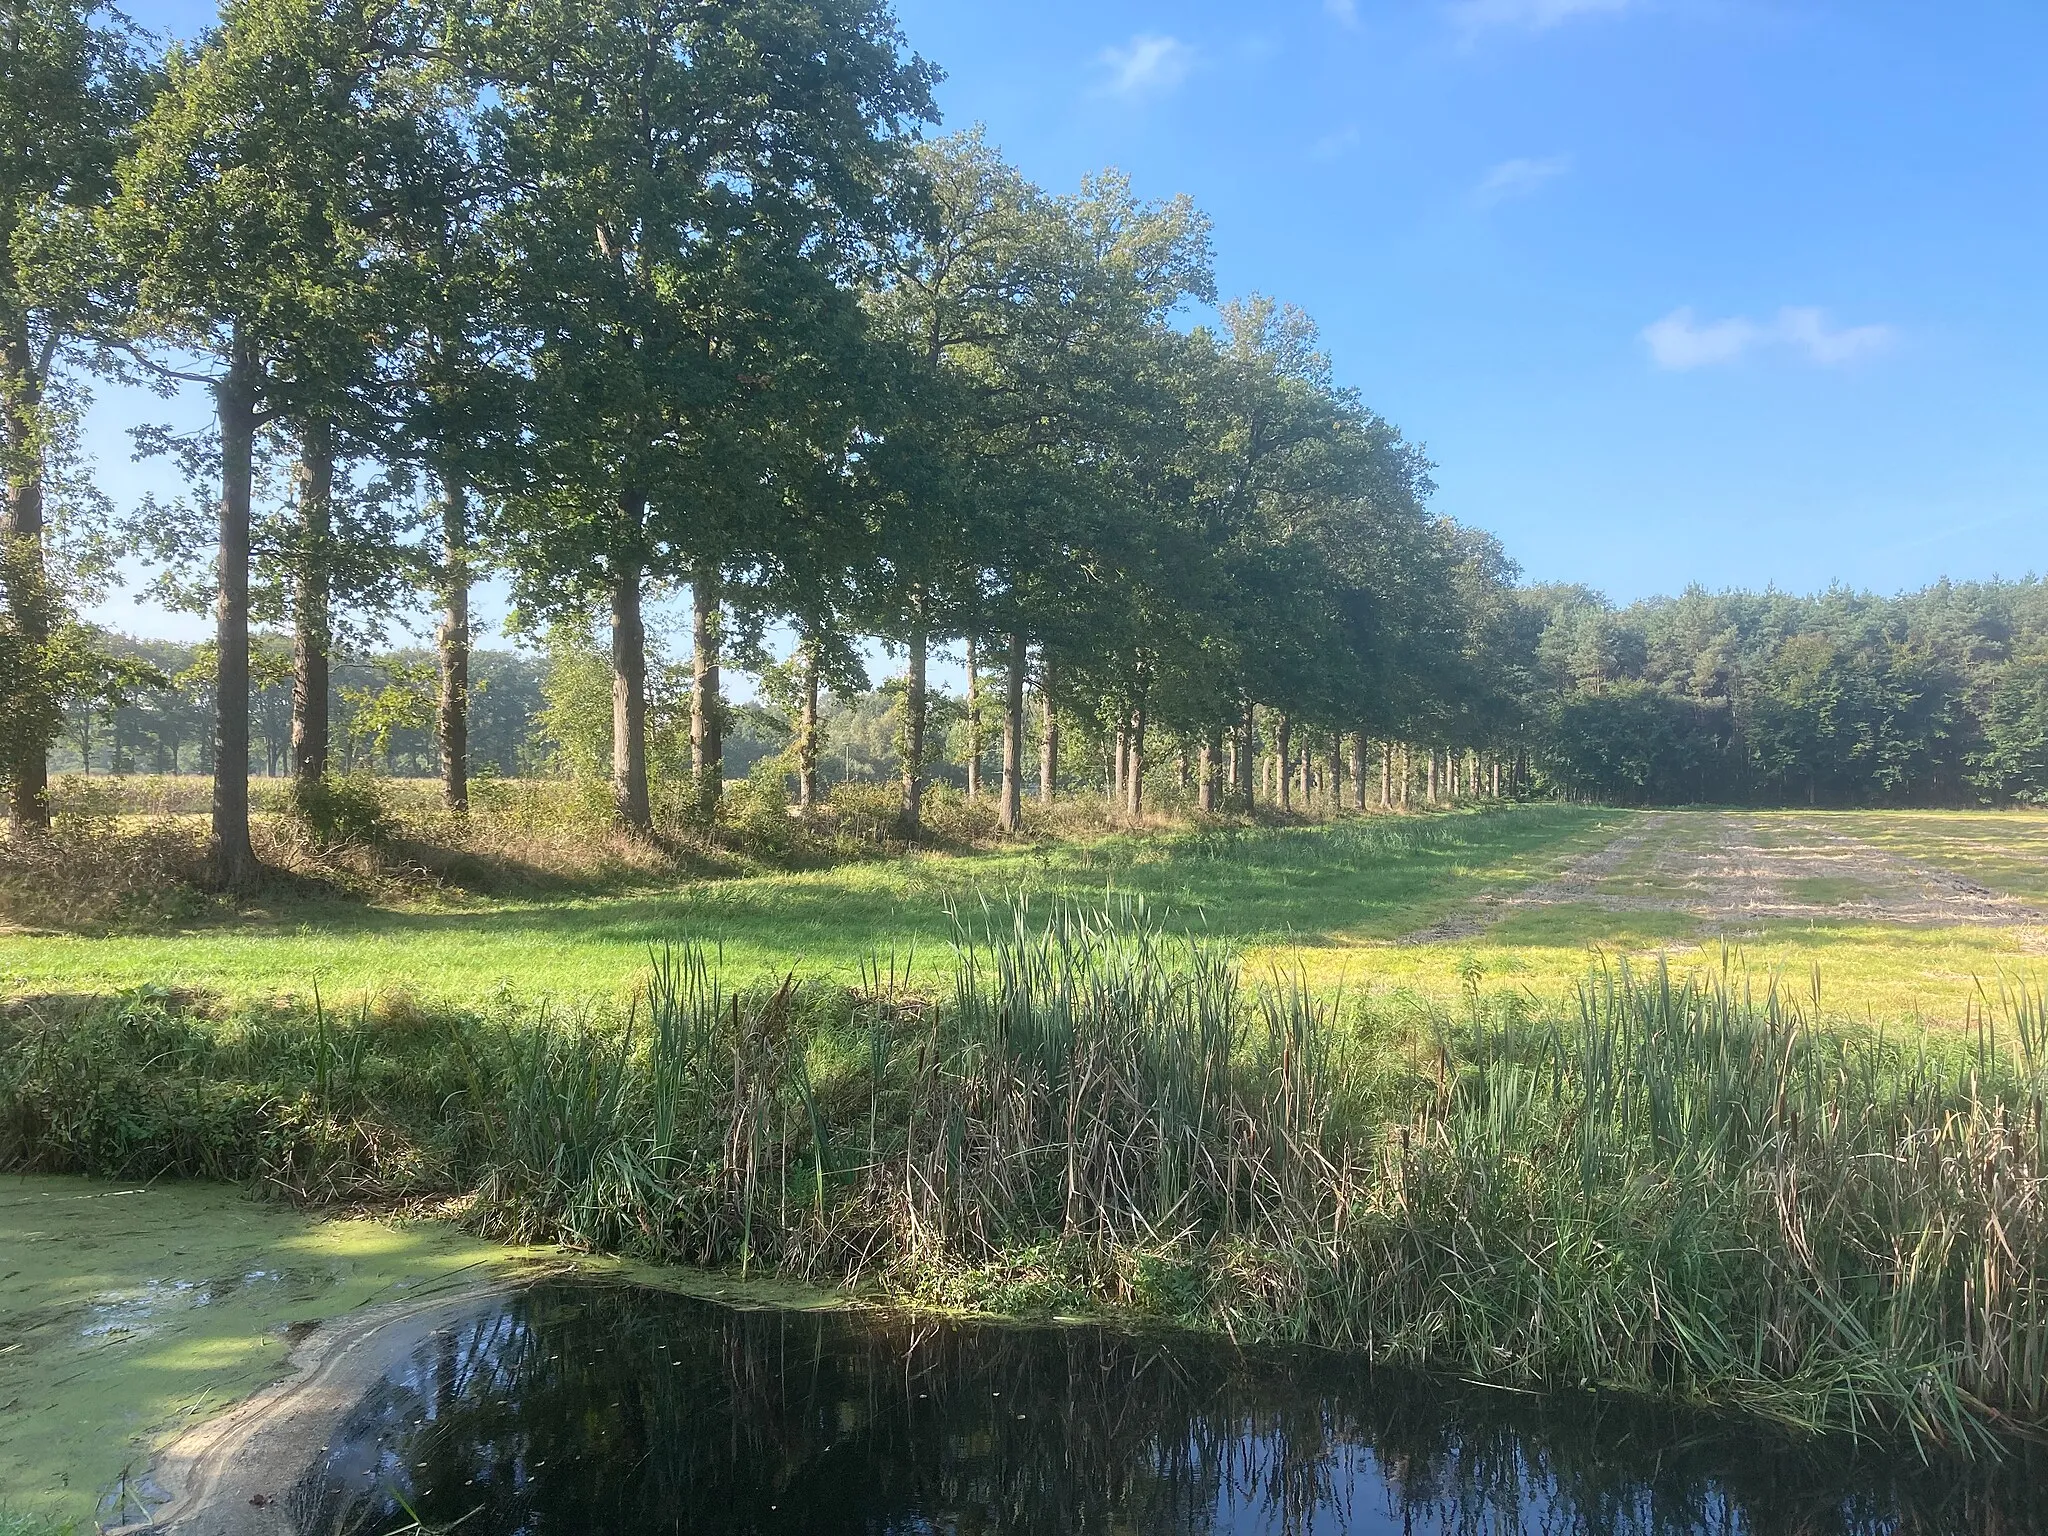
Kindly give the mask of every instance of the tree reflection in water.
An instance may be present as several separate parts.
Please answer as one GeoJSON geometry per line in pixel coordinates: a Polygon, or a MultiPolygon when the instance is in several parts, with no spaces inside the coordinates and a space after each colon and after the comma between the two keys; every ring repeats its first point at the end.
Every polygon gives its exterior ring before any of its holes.
{"type": "Polygon", "coordinates": [[[551,1282],[498,1301],[434,1335],[358,1405],[290,1499],[300,1533],[386,1533],[411,1524],[410,1505],[430,1527],[459,1520],[461,1536],[617,1532],[764,1533],[1251,1533],[1765,1533],[1804,1536],[1889,1532],[2019,1535],[2048,1529],[2035,1496],[2048,1461],[2020,1451],[1995,1468],[1924,1464],[1912,1455],[1795,1441],[1744,1425],[1585,1396],[1543,1400],[1373,1372],[1329,1354],[1237,1350],[1213,1340],[1075,1326],[1011,1327],[866,1314],[739,1310],[637,1287],[551,1282]]]}

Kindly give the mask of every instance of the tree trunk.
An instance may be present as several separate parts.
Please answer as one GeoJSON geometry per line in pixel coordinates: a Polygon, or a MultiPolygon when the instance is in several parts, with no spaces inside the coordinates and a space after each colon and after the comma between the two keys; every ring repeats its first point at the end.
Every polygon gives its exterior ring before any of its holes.
{"type": "Polygon", "coordinates": [[[1126,792],[1126,769],[1128,749],[1128,721],[1119,723],[1115,731],[1112,748],[1112,757],[1107,790],[1108,808],[1113,813],[1119,811],[1124,803],[1126,792]]]}
{"type": "Polygon", "coordinates": [[[441,508],[443,619],[437,633],[440,673],[437,731],[442,770],[444,804],[458,816],[468,811],[468,717],[470,682],[470,571],[469,538],[465,491],[453,478],[444,482],[441,508]]]}
{"type": "Polygon", "coordinates": [[[1438,804],[1438,752],[1433,746],[1428,749],[1426,793],[1426,803],[1433,808],[1438,804]]]}
{"type": "Polygon", "coordinates": [[[980,760],[982,745],[978,707],[979,698],[978,648],[975,636],[970,635],[965,639],[966,693],[966,756],[965,769],[966,795],[970,801],[978,798],[980,787],[980,760]]]}
{"type": "Polygon", "coordinates": [[[1147,721],[1142,701],[1133,711],[1129,739],[1126,769],[1126,814],[1135,821],[1141,818],[1143,812],[1144,740],[1147,721]]]}
{"type": "MultiPolygon", "coordinates": [[[[638,561],[620,561],[611,590],[611,654],[613,677],[613,788],[616,818],[623,827],[636,832],[652,832],[648,782],[646,723],[646,665],[645,632],[642,608],[642,572],[638,561]]],[[[645,505],[623,507],[629,517],[645,505]]]]}
{"type": "Polygon", "coordinates": [[[331,661],[331,562],[335,452],[333,423],[317,414],[303,424],[296,477],[299,506],[298,550],[294,579],[293,685],[290,733],[290,769],[300,787],[316,785],[327,773],[330,747],[329,681],[331,661]]]}
{"type": "Polygon", "coordinates": [[[1400,747],[1400,768],[1398,804],[1401,811],[1406,812],[1410,809],[1412,783],[1414,775],[1414,766],[1412,760],[1412,745],[1405,742],[1400,747]]]}
{"type": "Polygon", "coordinates": [[[1008,673],[1005,682],[1005,700],[1001,797],[999,825],[1004,832],[1015,833],[1021,830],[1022,764],[1024,726],[1024,686],[1028,658],[1025,636],[1014,632],[1009,639],[1008,673]]]}
{"type": "Polygon", "coordinates": [[[1367,758],[1368,744],[1366,730],[1358,729],[1352,733],[1350,747],[1350,767],[1353,810],[1364,811],[1367,805],[1367,758]]]}
{"type": "Polygon", "coordinates": [[[1233,772],[1238,808],[1247,812],[1253,807],[1255,790],[1254,767],[1256,748],[1256,706],[1247,700],[1243,707],[1241,727],[1234,755],[1233,772]]]}
{"type": "Polygon", "coordinates": [[[1220,726],[1213,726],[1200,747],[1197,785],[1198,809],[1204,813],[1214,813],[1218,807],[1218,779],[1220,771],[1220,761],[1223,755],[1222,740],[1223,734],[1220,726]]]}
{"type": "Polygon", "coordinates": [[[1338,810],[1342,805],[1345,768],[1342,735],[1333,732],[1328,761],[1327,801],[1330,811],[1338,810]]]}
{"type": "Polygon", "coordinates": [[[1041,651],[1040,682],[1042,708],[1039,795],[1041,803],[1050,806],[1055,798],[1059,756],[1059,734],[1057,716],[1052,694],[1052,663],[1041,651]]]}
{"type": "Polygon", "coordinates": [[[913,836],[920,831],[924,776],[925,742],[928,708],[927,688],[928,634],[922,623],[922,599],[917,602],[918,622],[909,639],[905,689],[902,749],[902,827],[906,835],[913,836]]]}
{"type": "Polygon", "coordinates": [[[802,694],[798,741],[798,807],[807,814],[814,810],[819,802],[817,765],[820,742],[819,710],[820,678],[815,643],[807,643],[801,652],[802,694]]]}
{"type": "Polygon", "coordinates": [[[1391,740],[1382,744],[1381,774],[1379,804],[1382,810],[1392,810],[1393,770],[1393,759],[1394,749],[1391,740]]]}
{"type": "Polygon", "coordinates": [[[694,816],[707,827],[716,820],[722,795],[723,711],[720,676],[722,640],[722,577],[716,566],[699,566],[692,579],[693,667],[691,734],[692,796],[694,816]]]}
{"type": "Polygon", "coordinates": [[[1275,735],[1277,758],[1277,798],[1280,809],[1284,812],[1291,808],[1291,784],[1293,763],[1291,719],[1283,713],[1277,723],[1275,735]]]}
{"type": "Polygon", "coordinates": [[[239,333],[231,340],[228,373],[215,385],[222,469],[217,558],[215,727],[210,854],[215,881],[228,892],[248,893],[259,883],[260,872],[251,841],[249,815],[249,599],[253,442],[257,426],[257,369],[239,333]]]}
{"type": "Polygon", "coordinates": [[[0,582],[4,582],[9,619],[24,653],[23,694],[9,702],[16,717],[0,729],[0,746],[6,753],[8,818],[15,833],[49,827],[47,757],[62,725],[62,715],[46,681],[42,665],[52,625],[44,545],[44,494],[42,453],[37,449],[41,387],[28,346],[15,342],[0,359],[0,426],[10,460],[5,481],[5,518],[0,527],[0,582]]]}

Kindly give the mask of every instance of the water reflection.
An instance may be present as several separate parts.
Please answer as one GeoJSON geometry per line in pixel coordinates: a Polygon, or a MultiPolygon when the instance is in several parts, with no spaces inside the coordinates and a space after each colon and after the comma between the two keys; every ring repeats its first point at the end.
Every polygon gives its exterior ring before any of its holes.
{"type": "Polygon", "coordinates": [[[1183,1336],[1140,1338],[1093,1328],[1017,1328],[834,1314],[741,1311],[637,1288],[556,1283],[521,1292],[437,1333],[359,1404],[290,1500],[300,1533],[388,1533],[420,1517],[470,1536],[555,1536],[559,1533],[1161,1533],[1613,1533],[2033,1533],[2048,1526],[2030,1494],[2048,1465],[2025,1454],[1994,1470],[1922,1466],[1912,1458],[1820,1448],[1688,1416],[1593,1399],[1545,1400],[1385,1376],[1324,1355],[1240,1351],[1183,1336]]]}

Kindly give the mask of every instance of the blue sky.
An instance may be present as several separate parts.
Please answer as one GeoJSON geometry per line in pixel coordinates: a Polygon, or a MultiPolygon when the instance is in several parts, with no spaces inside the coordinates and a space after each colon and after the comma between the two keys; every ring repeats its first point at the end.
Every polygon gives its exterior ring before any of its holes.
{"type": "MultiPolygon", "coordinates": [[[[2048,571],[2048,88],[2048,7],[2037,0],[1855,0],[1291,0],[1259,6],[1112,0],[897,0],[909,43],[948,72],[939,95],[949,129],[979,121],[1032,178],[1057,191],[1113,164],[1150,196],[1186,191],[1212,216],[1223,292],[1264,291],[1301,305],[1321,323],[1339,375],[1436,460],[1439,509],[1497,533],[1531,580],[1584,580],[1623,601],[1700,583],[1813,590],[1835,581],[1889,592],[1937,579],[2048,571]]],[[[129,483],[118,429],[134,402],[109,399],[94,424],[111,481],[129,483]]],[[[206,13],[182,0],[136,0],[137,20],[190,34],[206,13]]]]}

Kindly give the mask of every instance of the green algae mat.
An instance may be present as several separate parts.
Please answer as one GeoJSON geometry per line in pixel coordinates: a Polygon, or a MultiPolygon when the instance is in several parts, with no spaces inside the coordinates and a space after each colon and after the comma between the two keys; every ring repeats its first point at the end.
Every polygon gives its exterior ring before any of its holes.
{"type": "Polygon", "coordinates": [[[232,1188],[194,1183],[123,1185],[68,1177],[0,1176],[0,1511],[62,1529],[144,1514],[136,1488],[158,1443],[283,1374],[288,1350],[304,1326],[376,1301],[412,1296],[515,1262],[521,1255],[433,1222],[397,1224],[365,1219],[319,1220],[285,1206],[260,1203],[232,1188]]]}

